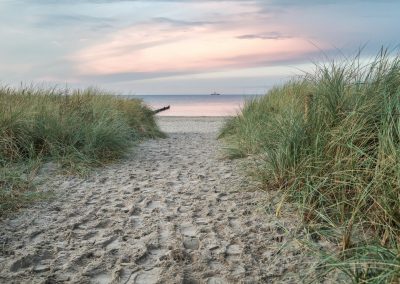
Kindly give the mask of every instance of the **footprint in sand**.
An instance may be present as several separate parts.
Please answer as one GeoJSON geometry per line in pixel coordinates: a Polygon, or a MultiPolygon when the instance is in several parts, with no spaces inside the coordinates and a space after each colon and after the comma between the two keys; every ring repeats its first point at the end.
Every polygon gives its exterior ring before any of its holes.
{"type": "Polygon", "coordinates": [[[238,259],[240,256],[242,252],[242,249],[240,245],[238,244],[231,244],[227,246],[225,251],[226,255],[226,259],[229,260],[234,259],[238,259]]]}
{"type": "Polygon", "coordinates": [[[154,284],[159,283],[159,276],[161,272],[161,268],[154,268],[152,269],[138,273],[135,277],[135,281],[131,283],[140,284],[154,284]]]}
{"type": "MultiPolygon", "coordinates": [[[[264,280],[279,283],[285,282],[295,283],[300,282],[299,269],[308,263],[308,258],[296,249],[296,254],[291,254],[290,262],[280,249],[283,260],[278,257],[262,257],[269,252],[274,253],[282,246],[282,242],[290,242],[289,238],[281,232],[272,230],[268,236],[264,237],[261,223],[267,224],[277,222],[274,212],[252,220],[261,195],[254,193],[248,194],[239,187],[244,184],[249,184],[245,177],[232,173],[240,162],[218,159],[220,143],[216,140],[218,127],[223,122],[223,118],[159,118],[170,135],[167,139],[149,140],[139,145],[133,153],[114,165],[110,164],[103,169],[97,169],[97,176],[91,183],[79,178],[59,182],[57,187],[44,183],[43,188],[55,188],[61,192],[57,205],[61,210],[53,210],[54,206],[37,206],[0,222],[0,253],[4,252],[0,257],[0,282],[9,283],[127,283],[143,284],[160,283],[204,283],[211,284],[242,283],[248,280],[258,284],[264,280]],[[276,248],[263,253],[260,248],[276,248]],[[288,276],[281,271],[292,271],[288,276]],[[273,274],[274,278],[261,278],[273,274]]],[[[297,220],[285,222],[285,231],[296,232],[297,220]]]]}
{"type": "Polygon", "coordinates": [[[151,210],[157,208],[162,208],[162,206],[161,201],[149,201],[146,206],[146,208],[151,210]]]}
{"type": "Polygon", "coordinates": [[[189,223],[185,223],[180,226],[180,230],[182,234],[183,235],[189,237],[195,237],[197,233],[197,231],[195,227],[191,224],[189,223]]]}
{"type": "Polygon", "coordinates": [[[167,250],[155,247],[149,246],[145,252],[136,262],[137,264],[146,268],[151,267],[156,264],[157,260],[158,262],[162,256],[166,254],[167,250]]]}

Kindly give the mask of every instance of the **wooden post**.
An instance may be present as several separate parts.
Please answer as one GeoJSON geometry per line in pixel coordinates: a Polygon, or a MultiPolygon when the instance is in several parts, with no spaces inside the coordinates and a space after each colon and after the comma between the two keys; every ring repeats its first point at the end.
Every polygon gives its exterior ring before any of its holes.
{"type": "Polygon", "coordinates": [[[170,105],[167,106],[153,111],[154,114],[156,114],[163,111],[170,109],[170,105]]]}

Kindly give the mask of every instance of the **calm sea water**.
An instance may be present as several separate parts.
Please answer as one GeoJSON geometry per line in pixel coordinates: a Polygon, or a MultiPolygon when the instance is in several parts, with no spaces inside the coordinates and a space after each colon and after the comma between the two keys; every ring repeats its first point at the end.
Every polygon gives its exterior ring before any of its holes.
{"type": "Polygon", "coordinates": [[[171,109],[159,113],[160,116],[231,116],[238,113],[246,100],[253,98],[256,96],[246,95],[179,95],[147,95],[145,96],[134,96],[145,100],[143,101],[153,109],[158,109],[169,105],[171,109]]]}

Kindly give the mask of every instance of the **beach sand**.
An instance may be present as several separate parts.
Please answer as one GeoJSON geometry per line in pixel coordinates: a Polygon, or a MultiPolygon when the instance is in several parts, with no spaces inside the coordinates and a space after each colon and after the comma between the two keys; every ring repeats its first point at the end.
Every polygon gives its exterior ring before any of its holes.
{"type": "Polygon", "coordinates": [[[192,118],[186,117],[160,117],[159,122],[162,129],[168,133],[169,138],[142,142],[123,160],[102,169],[98,169],[88,178],[57,176],[48,179],[40,188],[55,192],[55,199],[44,201],[7,217],[0,224],[0,283],[192,283],[266,283],[299,282],[309,259],[295,240],[299,221],[295,216],[277,218],[273,209],[260,206],[260,201],[275,195],[257,190],[259,185],[243,175],[243,161],[223,159],[221,142],[216,140],[217,132],[225,118],[211,117],[192,118]]]}

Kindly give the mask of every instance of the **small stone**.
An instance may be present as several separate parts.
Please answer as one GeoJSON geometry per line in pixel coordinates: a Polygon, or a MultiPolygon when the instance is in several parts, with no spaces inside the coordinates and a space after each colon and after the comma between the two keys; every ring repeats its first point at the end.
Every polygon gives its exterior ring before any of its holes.
{"type": "Polygon", "coordinates": [[[38,265],[33,268],[33,272],[38,273],[42,273],[50,270],[50,267],[47,265],[38,265]]]}
{"type": "Polygon", "coordinates": [[[103,184],[109,179],[107,177],[103,177],[99,179],[99,182],[103,184]]]}
{"type": "Polygon", "coordinates": [[[208,223],[207,219],[205,218],[199,218],[195,221],[197,225],[207,225],[208,223]]]}
{"type": "Polygon", "coordinates": [[[209,248],[209,250],[215,250],[219,248],[219,245],[211,245],[209,248]]]}
{"type": "Polygon", "coordinates": [[[44,283],[57,283],[66,282],[70,281],[70,277],[66,275],[62,275],[61,273],[61,275],[57,274],[58,275],[52,275],[49,277],[47,279],[44,283]]]}
{"type": "Polygon", "coordinates": [[[229,255],[236,255],[241,254],[241,250],[239,245],[229,245],[226,250],[226,253],[229,255]]]}
{"type": "Polygon", "coordinates": [[[221,278],[215,277],[211,277],[213,278],[209,278],[207,281],[207,284],[223,284],[228,283],[221,278]]]}
{"type": "Polygon", "coordinates": [[[185,248],[185,249],[196,250],[199,248],[199,240],[196,238],[185,238],[183,242],[183,244],[185,248]]]}
{"type": "Polygon", "coordinates": [[[52,211],[60,212],[62,210],[61,207],[57,206],[54,206],[49,209],[52,211]]]}

